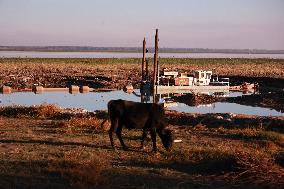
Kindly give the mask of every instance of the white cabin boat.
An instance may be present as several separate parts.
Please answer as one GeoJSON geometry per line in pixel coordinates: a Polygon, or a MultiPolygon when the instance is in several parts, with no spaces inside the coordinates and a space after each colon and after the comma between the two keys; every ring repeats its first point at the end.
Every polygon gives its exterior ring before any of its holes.
{"type": "Polygon", "coordinates": [[[162,73],[161,77],[158,78],[158,84],[155,86],[157,95],[158,94],[169,93],[185,93],[190,91],[197,92],[207,91],[216,92],[221,92],[228,91],[230,87],[229,84],[229,78],[217,78],[219,77],[213,78],[212,75],[212,71],[198,70],[194,70],[191,74],[185,73],[178,74],[178,72],[169,71],[165,69],[164,68],[164,73],[162,73]]]}

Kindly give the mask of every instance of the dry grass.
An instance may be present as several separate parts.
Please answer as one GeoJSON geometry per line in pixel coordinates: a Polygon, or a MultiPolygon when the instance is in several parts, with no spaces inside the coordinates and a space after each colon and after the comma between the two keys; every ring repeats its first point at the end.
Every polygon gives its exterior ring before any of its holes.
{"type": "MultiPolygon", "coordinates": [[[[8,59],[0,59],[0,86],[5,85],[11,86],[14,88],[31,88],[35,83],[47,87],[66,87],[66,85],[77,84],[77,85],[81,84],[88,85],[95,88],[102,88],[102,87],[122,89],[128,81],[131,81],[136,88],[137,88],[141,77],[141,73],[140,69],[141,59],[124,59],[108,58],[87,59],[83,58],[67,59],[41,59],[37,58],[31,59],[23,59],[12,58],[8,59]],[[102,76],[105,78],[101,79],[97,76],[102,76]]],[[[189,72],[198,69],[212,70],[214,74],[226,76],[264,77],[273,78],[284,78],[284,64],[283,59],[276,60],[274,59],[196,59],[186,58],[182,59],[166,58],[160,60],[161,64],[161,69],[166,67],[175,70],[189,72]]],[[[150,73],[152,69],[152,66],[150,66],[150,73]]]]}
{"type": "Polygon", "coordinates": [[[67,132],[73,133],[84,132],[87,130],[93,132],[91,133],[105,131],[109,129],[110,124],[109,121],[106,123],[102,125],[103,120],[96,117],[89,117],[87,118],[72,118],[69,120],[61,122],[61,126],[62,125],[67,128],[67,132]]]}
{"type": "MultiPolygon", "coordinates": [[[[141,131],[123,131],[126,144],[131,147],[129,151],[123,151],[116,140],[118,151],[113,151],[110,146],[107,130],[109,123],[101,127],[101,123],[106,117],[106,112],[98,112],[91,114],[83,114],[61,109],[52,105],[31,107],[12,107],[0,108],[0,182],[1,188],[202,188],[284,188],[283,145],[283,134],[273,131],[273,126],[262,128],[257,119],[247,118],[233,118],[250,122],[244,126],[230,123],[225,127],[225,121],[221,121],[207,115],[191,116],[184,114],[168,114],[170,126],[175,133],[176,138],[182,139],[182,143],[176,143],[172,152],[166,152],[162,147],[160,138],[158,144],[159,153],[155,154],[151,153],[152,146],[149,140],[145,151],[139,150],[141,131]]],[[[23,88],[38,84],[48,87],[52,86],[63,87],[79,79],[92,80],[92,85],[112,88],[118,88],[124,85],[127,80],[138,82],[140,78],[140,67],[141,59],[0,59],[0,87],[4,84],[18,88],[23,88]],[[105,76],[102,81],[97,76],[105,76]]],[[[196,69],[208,69],[219,75],[284,78],[284,60],[264,59],[161,59],[162,66],[181,71],[188,71],[196,69]]],[[[266,120],[270,123],[278,123],[277,128],[283,128],[278,120],[266,120]]]]}
{"type": "Polygon", "coordinates": [[[284,142],[284,134],[272,131],[266,131],[262,128],[252,128],[236,129],[232,129],[228,130],[223,128],[219,128],[218,131],[228,137],[246,140],[264,140],[278,142],[284,142]]]}
{"type": "Polygon", "coordinates": [[[78,151],[80,152],[68,152],[64,154],[64,157],[58,161],[58,160],[49,165],[48,170],[51,173],[60,173],[63,179],[67,179],[72,187],[77,188],[95,187],[107,184],[106,178],[104,178],[102,174],[105,170],[110,168],[110,166],[107,162],[100,158],[96,157],[99,154],[88,154],[78,151]],[[81,158],[84,161],[80,161],[81,158]],[[88,156],[87,158],[84,156],[88,156]]]}
{"type": "Polygon", "coordinates": [[[59,114],[61,111],[59,107],[55,105],[44,104],[42,105],[28,107],[22,106],[0,107],[0,115],[2,115],[8,117],[27,117],[42,118],[46,118],[53,117],[59,114]]]}
{"type": "MultiPolygon", "coordinates": [[[[172,125],[170,127],[174,132],[177,139],[182,139],[182,143],[175,143],[173,151],[167,152],[163,149],[160,139],[158,139],[159,154],[151,153],[152,145],[149,139],[143,152],[139,148],[140,144],[141,130],[123,131],[125,143],[130,147],[130,151],[123,151],[116,137],[115,139],[119,151],[112,151],[106,130],[110,124],[107,122],[102,129],[101,124],[105,118],[106,112],[97,112],[93,114],[75,114],[71,117],[61,116],[56,109],[50,108],[39,108],[41,113],[33,114],[38,116],[20,116],[18,109],[7,117],[0,113],[0,157],[0,183],[3,188],[207,188],[283,188],[284,184],[283,149],[282,134],[264,131],[260,128],[248,128],[244,129],[228,128],[213,128],[172,125]],[[55,119],[50,111],[56,114],[55,119]]],[[[13,112],[11,106],[8,112],[13,112]]]]}

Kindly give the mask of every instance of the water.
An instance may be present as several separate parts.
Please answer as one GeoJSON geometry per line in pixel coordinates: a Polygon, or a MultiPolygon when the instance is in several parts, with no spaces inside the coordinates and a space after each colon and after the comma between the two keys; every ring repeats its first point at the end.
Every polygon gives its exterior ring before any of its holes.
{"type": "MultiPolygon", "coordinates": [[[[22,51],[0,51],[0,57],[9,58],[14,58],[12,57],[21,58],[142,58],[142,53],[133,53],[105,52],[44,52],[22,51]]],[[[280,59],[284,59],[284,54],[240,54],[220,53],[159,53],[160,58],[263,58],[280,59]]],[[[151,53],[147,53],[147,57],[152,57],[155,56],[151,53]]]]}
{"type": "Polygon", "coordinates": [[[267,108],[255,107],[242,105],[234,103],[226,103],[219,102],[208,105],[201,105],[196,107],[192,107],[185,105],[187,104],[180,103],[176,103],[179,105],[176,107],[172,107],[171,110],[175,110],[180,112],[195,113],[227,113],[244,114],[249,115],[268,116],[284,116],[284,113],[278,112],[274,110],[267,108]]]}
{"type": "MultiPolygon", "coordinates": [[[[72,94],[61,92],[47,92],[40,94],[36,94],[29,92],[23,92],[8,94],[0,94],[0,106],[4,106],[19,105],[26,106],[39,105],[44,103],[51,104],[55,104],[63,108],[80,108],[85,109],[89,111],[102,110],[107,110],[107,102],[113,99],[121,99],[139,102],[141,102],[141,99],[139,90],[135,90],[136,95],[126,93],[121,90],[120,91],[102,92],[96,92],[84,93],[72,94]]],[[[167,104],[169,110],[175,110],[179,112],[202,113],[228,113],[243,114],[265,116],[284,116],[284,113],[279,112],[268,108],[254,107],[236,104],[237,103],[224,103],[219,102],[208,105],[204,105],[196,107],[192,107],[182,103],[177,103],[167,104]]],[[[230,93],[229,96],[237,96],[242,95],[242,93],[230,93]]],[[[150,97],[149,101],[152,102],[152,97],[150,97]]],[[[160,102],[164,102],[161,99],[160,102]]]]}

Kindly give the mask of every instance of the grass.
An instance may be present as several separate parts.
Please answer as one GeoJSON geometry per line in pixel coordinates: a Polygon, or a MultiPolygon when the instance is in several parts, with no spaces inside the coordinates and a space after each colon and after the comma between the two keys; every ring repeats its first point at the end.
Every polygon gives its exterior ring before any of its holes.
{"type": "Polygon", "coordinates": [[[264,140],[276,142],[283,142],[284,140],[284,134],[272,131],[266,131],[261,128],[252,128],[236,129],[232,129],[228,130],[220,128],[219,131],[219,132],[224,134],[227,137],[246,140],[264,140]]]}
{"type": "MultiPolygon", "coordinates": [[[[124,86],[131,82],[135,89],[140,87],[141,73],[141,59],[137,58],[61,58],[0,58],[0,87],[4,85],[10,86],[14,89],[23,89],[27,88],[31,89],[36,84],[45,87],[67,87],[71,85],[86,85],[93,88],[123,89],[124,86]]],[[[162,58],[160,61],[160,69],[167,68],[181,72],[189,72],[198,69],[212,70],[214,74],[229,77],[264,77],[269,79],[274,78],[274,85],[281,86],[282,79],[284,78],[284,59],[199,59],[183,58],[179,59],[171,58],[162,58]]],[[[153,60],[150,59],[149,72],[151,80],[153,68],[153,60]]],[[[265,81],[265,84],[273,82],[265,81]]]]}
{"type": "MultiPolygon", "coordinates": [[[[140,87],[141,73],[141,59],[137,58],[61,58],[0,58],[0,87],[4,85],[10,86],[14,89],[23,89],[27,88],[31,89],[36,84],[45,87],[67,87],[71,85],[86,85],[93,88],[123,89],[124,86],[131,82],[135,89],[140,87]]],[[[190,72],[197,69],[212,70],[214,74],[227,77],[238,77],[231,80],[234,82],[242,82],[245,78],[249,78],[251,82],[255,81],[254,77],[259,77],[257,82],[264,82],[265,85],[270,85],[273,79],[273,85],[279,87],[284,77],[284,59],[213,59],[169,58],[162,58],[160,61],[160,69],[167,68],[181,72],[190,72]],[[268,81],[260,81],[264,76],[268,81]]],[[[149,72],[151,80],[153,68],[153,59],[150,59],[149,72]]]]}
{"type": "MultiPolygon", "coordinates": [[[[202,69],[213,70],[214,74],[225,75],[238,75],[255,76],[284,77],[283,67],[284,67],[284,59],[242,59],[238,58],[232,59],[227,58],[221,59],[203,58],[199,59],[187,58],[160,58],[161,67],[168,67],[172,69],[187,70],[202,69]]],[[[124,69],[128,70],[130,68],[140,72],[141,59],[137,58],[61,58],[4,58],[0,59],[1,70],[6,70],[7,65],[9,67],[9,71],[13,73],[13,69],[35,69],[38,66],[43,69],[53,69],[53,73],[62,69],[66,69],[72,71],[73,67],[82,67],[83,71],[91,71],[95,69],[100,70],[109,70],[107,69],[118,70],[124,69]]],[[[149,62],[153,62],[152,58],[149,62]]],[[[80,72],[80,68],[76,70],[80,72]]]]}
{"type": "MultiPolygon", "coordinates": [[[[122,151],[116,136],[114,141],[118,147],[117,152],[111,149],[107,131],[110,122],[101,127],[102,121],[107,117],[105,112],[87,113],[76,113],[70,110],[64,110],[52,105],[31,107],[12,107],[0,108],[0,184],[2,188],[202,188],[283,188],[284,184],[283,151],[283,134],[261,128],[256,122],[250,122],[248,126],[241,128],[237,125],[231,125],[224,128],[212,118],[199,116],[195,117],[181,114],[169,117],[170,127],[175,133],[176,138],[182,139],[182,143],[176,143],[172,152],[166,152],[162,147],[160,139],[158,139],[159,154],[151,153],[152,146],[149,139],[145,151],[139,150],[141,131],[131,131],[123,130],[125,142],[130,147],[130,151],[122,151]]],[[[36,83],[41,85],[63,87],[79,77],[86,77],[91,80],[98,76],[104,76],[112,79],[104,82],[102,86],[111,87],[119,87],[117,83],[122,85],[129,81],[139,81],[141,59],[50,59],[28,59],[0,59],[0,86],[5,84],[19,88],[29,87],[36,83]]],[[[220,75],[284,78],[284,60],[263,59],[161,59],[161,66],[185,71],[196,69],[209,69],[220,75]]]]}
{"type": "Polygon", "coordinates": [[[197,129],[188,125],[171,125],[170,128],[174,131],[176,138],[182,139],[182,143],[175,143],[173,151],[168,152],[163,149],[159,137],[157,142],[159,151],[157,154],[151,152],[152,146],[151,141],[147,139],[146,150],[139,150],[141,130],[123,130],[123,137],[126,144],[130,147],[130,151],[123,151],[116,136],[115,141],[118,151],[112,151],[107,132],[109,122],[103,127],[99,126],[105,118],[106,113],[98,112],[94,114],[69,113],[73,116],[65,116],[67,110],[61,110],[51,106],[49,108],[39,107],[33,107],[29,109],[33,114],[25,114],[29,111],[13,107],[6,108],[13,113],[3,114],[5,107],[0,110],[0,183],[3,188],[280,188],[284,187],[283,162],[283,147],[281,143],[283,135],[276,132],[265,131],[260,128],[238,129],[234,128],[204,129],[197,129]]]}
{"type": "Polygon", "coordinates": [[[267,140],[274,141],[283,142],[284,140],[284,136],[283,134],[271,131],[263,131],[261,132],[260,132],[258,137],[262,140],[267,140]]]}
{"type": "Polygon", "coordinates": [[[284,151],[279,151],[274,154],[275,162],[281,166],[284,167],[284,151]]]}
{"type": "Polygon", "coordinates": [[[54,105],[42,104],[44,105],[33,106],[29,107],[21,106],[14,106],[4,107],[0,107],[0,115],[2,115],[8,117],[23,117],[42,118],[46,118],[53,117],[57,116],[60,112],[60,108],[58,106],[54,105]]]}

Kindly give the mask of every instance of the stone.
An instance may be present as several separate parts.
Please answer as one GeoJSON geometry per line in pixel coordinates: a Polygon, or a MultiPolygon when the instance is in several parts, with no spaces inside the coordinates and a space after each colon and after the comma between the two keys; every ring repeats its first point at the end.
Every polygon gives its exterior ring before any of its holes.
{"type": "Polygon", "coordinates": [[[2,86],[1,91],[3,94],[10,94],[12,91],[11,87],[7,86],[2,86]]]}
{"type": "Polygon", "coordinates": [[[87,86],[80,86],[80,90],[79,88],[80,92],[81,93],[88,93],[90,90],[91,89],[87,86]]]}
{"type": "Polygon", "coordinates": [[[71,85],[69,88],[69,93],[73,94],[78,93],[79,93],[79,87],[75,85],[71,85]]]}
{"type": "Polygon", "coordinates": [[[37,94],[40,94],[44,92],[44,88],[41,86],[34,86],[33,88],[33,92],[37,94]]]}

